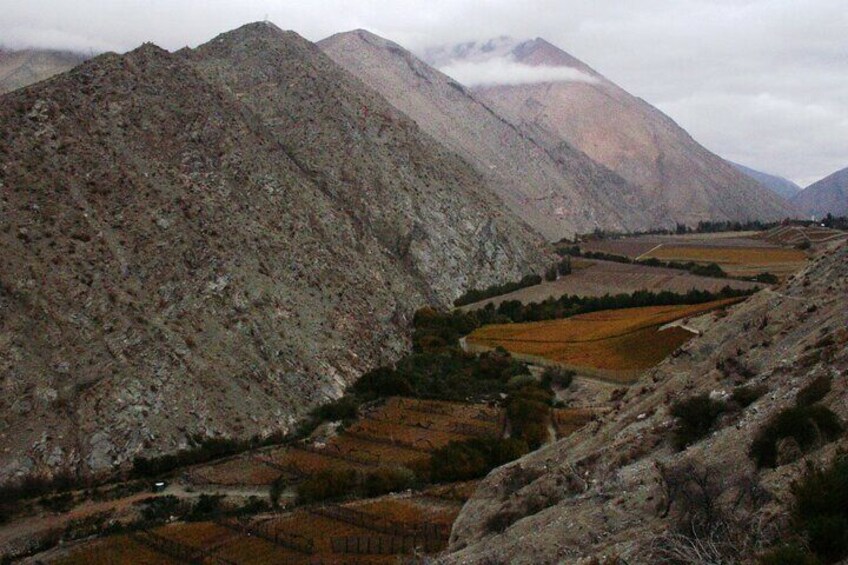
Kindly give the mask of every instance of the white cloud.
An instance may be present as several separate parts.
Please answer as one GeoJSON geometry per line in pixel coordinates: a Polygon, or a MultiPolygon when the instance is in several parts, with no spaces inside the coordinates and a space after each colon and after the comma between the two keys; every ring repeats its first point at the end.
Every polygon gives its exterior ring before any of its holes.
{"type": "Polygon", "coordinates": [[[845,73],[848,19],[844,0],[465,0],[141,0],[0,0],[0,43],[35,47],[129,50],[148,40],[170,50],[196,45],[237,26],[266,18],[285,29],[293,29],[313,42],[340,31],[365,28],[417,52],[431,45],[488,39],[508,35],[520,40],[542,37],[589,64],[611,80],[662,109],[713,151],[751,166],[786,176],[802,184],[848,166],[848,136],[844,135],[848,116],[848,80],[845,73]]]}
{"type": "Polygon", "coordinates": [[[439,70],[466,86],[499,85],[514,85],[559,82],[582,82],[595,83],[597,79],[576,69],[565,67],[543,66],[534,66],[523,64],[507,58],[496,58],[485,61],[473,62],[455,61],[439,70]]]}

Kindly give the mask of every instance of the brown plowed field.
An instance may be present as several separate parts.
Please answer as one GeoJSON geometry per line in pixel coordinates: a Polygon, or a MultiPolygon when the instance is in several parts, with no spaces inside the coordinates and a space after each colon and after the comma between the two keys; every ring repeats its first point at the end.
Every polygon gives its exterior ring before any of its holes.
{"type": "Polygon", "coordinates": [[[483,307],[492,302],[496,306],[504,301],[518,300],[525,304],[542,301],[551,297],[558,298],[564,295],[575,295],[585,297],[594,297],[606,295],[629,294],[639,290],[643,290],[655,292],[668,291],[676,293],[685,293],[693,289],[716,292],[727,286],[737,289],[749,289],[758,286],[754,283],[725,279],[695,276],[685,271],[632,264],[593,260],[588,260],[585,268],[578,269],[556,281],[543,283],[466,306],[461,310],[471,310],[483,307]]]}

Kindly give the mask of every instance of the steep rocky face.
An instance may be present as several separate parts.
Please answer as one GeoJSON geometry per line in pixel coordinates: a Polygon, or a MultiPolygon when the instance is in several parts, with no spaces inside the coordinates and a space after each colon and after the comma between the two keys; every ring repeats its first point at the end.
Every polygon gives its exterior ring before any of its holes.
{"type": "MultiPolygon", "coordinates": [[[[538,139],[563,139],[640,188],[644,197],[658,206],[664,206],[673,219],[692,225],[702,220],[778,219],[796,214],[794,208],[701,146],[671,119],[644,101],[631,95],[583,63],[542,39],[515,44],[507,56],[512,61],[529,66],[566,67],[582,73],[580,80],[510,85],[484,85],[475,89],[476,93],[499,113],[538,139]]],[[[474,60],[486,60],[487,52],[481,47],[463,52],[474,60]]],[[[437,52],[442,60],[454,50],[437,52]]]]}
{"type": "Polygon", "coordinates": [[[81,54],[72,52],[34,49],[20,50],[8,50],[0,49],[0,95],[46,79],[71,69],[84,61],[87,57],[81,54]]]}
{"type": "Polygon", "coordinates": [[[106,472],[140,454],[150,455],[184,447],[192,435],[248,436],[286,429],[315,403],[336,395],[362,371],[395,358],[407,345],[408,316],[424,303],[446,304],[467,285],[486,285],[539,269],[543,262],[536,237],[492,200],[472,168],[419,132],[413,123],[356,82],[301,38],[258,23],[199,51],[210,56],[195,66],[245,83],[225,88],[204,79],[187,61],[148,44],[124,56],[103,55],[43,84],[4,96],[0,112],[0,377],[4,394],[0,400],[0,479],[69,468],[86,473],[106,472]],[[256,55],[261,67],[211,57],[214,47],[256,55]],[[364,106],[376,110],[369,120],[358,114],[364,106]]]}
{"type": "Polygon", "coordinates": [[[752,178],[771,191],[789,201],[803,189],[795,183],[782,177],[761,172],[747,167],[743,165],[731,162],[730,164],[738,170],[748,176],[752,178]]]}
{"type": "Polygon", "coordinates": [[[811,185],[795,196],[793,203],[807,214],[820,218],[830,214],[837,216],[848,216],[848,167],[831,175],[811,185]]]}
{"type": "MultiPolygon", "coordinates": [[[[655,563],[664,548],[686,549],[687,537],[671,535],[677,527],[702,507],[698,501],[709,500],[715,516],[722,515],[732,541],[732,558],[742,559],[790,535],[791,482],[803,475],[808,463],[821,464],[848,445],[846,436],[817,448],[802,458],[788,443],[779,446],[778,468],[757,470],[748,452],[755,436],[770,418],[794,404],[799,391],[819,377],[831,378],[832,388],[821,401],[845,422],[848,415],[848,246],[843,242],[819,255],[810,266],[776,289],[763,291],[732,309],[726,317],[712,316],[691,321],[704,329],[704,334],[688,343],[681,352],[647,374],[612,405],[612,411],[571,436],[491,473],[462,511],[453,529],[451,552],[444,562],[469,563],[577,563],[584,559],[618,556],[628,563],[655,563]],[[703,393],[715,399],[728,399],[733,388],[742,385],[762,386],[766,392],[747,407],[730,409],[720,416],[709,435],[680,452],[670,446],[669,437],[674,424],[670,404],[703,393]],[[678,487],[686,480],[702,481],[703,490],[691,490],[709,497],[689,504],[678,487]]],[[[728,542],[719,534],[708,543],[728,542]]]]}
{"type": "Polygon", "coordinates": [[[333,35],[318,44],[334,61],[381,94],[396,107],[409,116],[425,131],[467,159],[485,178],[488,186],[506,202],[510,209],[551,240],[600,228],[626,231],[650,228],[669,222],[650,210],[655,207],[618,175],[599,165],[564,142],[542,146],[495,113],[466,88],[428,65],[400,46],[363,30],[333,35]]]}

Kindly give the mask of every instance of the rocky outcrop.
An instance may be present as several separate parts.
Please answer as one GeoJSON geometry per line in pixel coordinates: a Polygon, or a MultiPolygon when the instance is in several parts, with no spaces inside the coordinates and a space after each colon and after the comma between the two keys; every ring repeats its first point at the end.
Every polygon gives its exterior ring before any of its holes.
{"type": "Polygon", "coordinates": [[[266,24],[253,24],[179,57],[148,44],[124,56],[103,55],[51,80],[4,96],[0,116],[0,384],[4,393],[0,402],[0,479],[70,469],[84,474],[109,472],[139,455],[153,455],[185,447],[193,436],[247,437],[285,430],[310,407],[337,395],[362,372],[405,352],[410,313],[424,304],[446,305],[468,286],[483,286],[539,270],[545,261],[536,235],[505,211],[469,165],[421,132],[413,122],[339,68],[309,42],[266,24]]]}
{"type": "Polygon", "coordinates": [[[702,336],[694,339],[668,360],[647,374],[619,400],[613,400],[613,411],[569,437],[491,473],[463,509],[453,529],[450,552],[443,560],[450,563],[555,563],[604,562],[604,558],[620,557],[629,563],[658,563],[658,552],[684,548],[690,541],[675,534],[677,522],[694,509],[686,506],[680,485],[698,484],[693,500],[709,500],[712,510],[724,509],[735,558],[743,558],[787,535],[791,482],[802,474],[808,462],[828,461],[838,449],[848,446],[846,438],[820,446],[799,459],[799,448],[784,441],[778,448],[778,467],[757,471],[748,452],[754,437],[770,417],[794,404],[799,391],[818,377],[832,378],[832,388],[821,401],[845,421],[848,417],[848,246],[843,243],[819,255],[809,267],[775,290],[765,290],[730,310],[728,315],[711,317],[702,336]],[[725,411],[708,436],[679,452],[670,445],[669,437],[674,421],[669,412],[672,402],[705,393],[714,399],[725,399],[739,385],[763,386],[765,393],[750,405],[725,411]]]}

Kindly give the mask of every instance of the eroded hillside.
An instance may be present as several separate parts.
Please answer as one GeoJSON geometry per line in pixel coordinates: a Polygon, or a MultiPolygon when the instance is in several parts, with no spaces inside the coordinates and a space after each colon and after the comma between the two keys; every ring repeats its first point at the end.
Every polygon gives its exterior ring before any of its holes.
{"type": "Polygon", "coordinates": [[[801,403],[813,383],[830,382],[830,389],[816,406],[831,409],[844,423],[848,417],[848,285],[848,247],[844,243],[823,252],[806,268],[777,289],[763,291],[731,310],[728,316],[703,319],[704,335],[689,342],[680,352],[647,374],[614,403],[613,411],[565,439],[493,472],[463,509],[454,527],[450,554],[444,561],[460,563],[550,563],[621,557],[628,563],[657,562],[671,551],[689,551],[688,558],[707,548],[718,548],[736,558],[749,556],[792,535],[790,483],[802,475],[808,463],[821,464],[830,460],[838,448],[848,446],[844,434],[834,441],[819,424],[818,435],[806,452],[792,439],[773,443],[775,460],[758,469],[750,453],[753,440],[776,415],[801,403]],[[670,412],[673,403],[703,395],[724,406],[706,435],[679,452],[673,445],[675,419],[670,412]],[[703,526],[705,508],[712,513],[708,519],[721,527],[700,538],[691,534],[690,521],[697,519],[703,526]],[[742,403],[739,390],[754,392],[742,403]]]}
{"type": "Polygon", "coordinates": [[[407,346],[408,314],[425,303],[446,305],[467,286],[485,285],[538,270],[544,261],[536,236],[502,209],[467,164],[420,132],[414,123],[350,77],[305,40],[266,24],[253,24],[198,51],[194,64],[148,44],[124,56],[104,55],[47,82],[4,96],[0,112],[0,372],[2,378],[0,479],[70,470],[85,474],[112,471],[137,455],[174,451],[195,435],[246,437],[285,430],[310,407],[337,394],[361,372],[396,357],[407,346]],[[268,52],[253,65],[217,56],[226,45],[228,54],[268,52]]]}

